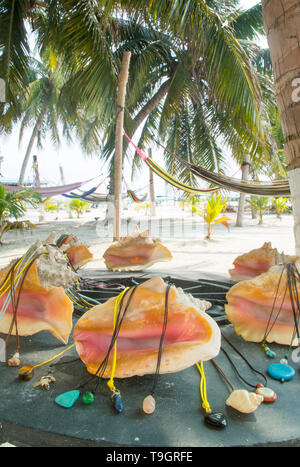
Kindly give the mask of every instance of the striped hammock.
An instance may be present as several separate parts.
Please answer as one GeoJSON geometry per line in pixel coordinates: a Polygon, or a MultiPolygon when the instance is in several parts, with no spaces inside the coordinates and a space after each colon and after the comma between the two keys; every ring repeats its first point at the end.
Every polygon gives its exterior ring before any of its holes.
{"type": "Polygon", "coordinates": [[[139,155],[154,172],[165,180],[178,188],[191,193],[212,193],[218,191],[223,188],[233,191],[248,194],[266,196],[290,196],[290,189],[288,179],[268,182],[258,181],[246,181],[240,180],[227,176],[214,173],[203,168],[190,163],[173,153],[164,148],[170,154],[181,163],[187,167],[190,172],[209,183],[215,184],[219,185],[205,190],[186,186],[166,172],[160,167],[139,148],[135,145],[126,133],[124,131],[124,134],[128,140],[134,147],[139,155]]]}
{"type": "Polygon", "coordinates": [[[147,198],[148,195],[146,193],[143,197],[139,198],[136,195],[133,190],[129,190],[128,188],[127,193],[128,195],[132,200],[133,201],[137,203],[140,202],[144,202],[147,198]]]}
{"type": "Polygon", "coordinates": [[[134,147],[136,151],[139,155],[149,167],[149,168],[168,183],[183,191],[194,194],[214,193],[220,190],[222,188],[219,186],[215,186],[208,188],[204,189],[202,188],[192,187],[183,183],[176,179],[145,154],[141,149],[137,147],[125,132],[123,133],[128,140],[134,147]]]}

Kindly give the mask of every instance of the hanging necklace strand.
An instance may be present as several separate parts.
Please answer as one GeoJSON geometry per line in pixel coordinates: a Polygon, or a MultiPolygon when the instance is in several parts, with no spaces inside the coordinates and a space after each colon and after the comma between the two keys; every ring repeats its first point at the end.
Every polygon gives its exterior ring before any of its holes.
{"type": "Polygon", "coordinates": [[[149,395],[144,398],[142,406],[144,413],[148,414],[152,414],[155,410],[156,404],[154,397],[155,390],[157,385],[161,362],[162,352],[165,335],[168,319],[169,295],[172,284],[168,283],[165,294],[165,304],[164,317],[161,335],[159,344],[157,362],[152,389],[149,395]]]}

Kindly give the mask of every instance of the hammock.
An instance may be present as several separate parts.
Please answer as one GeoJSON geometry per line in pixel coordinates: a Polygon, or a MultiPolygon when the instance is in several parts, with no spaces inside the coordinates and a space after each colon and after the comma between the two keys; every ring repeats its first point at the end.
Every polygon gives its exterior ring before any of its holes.
{"type": "Polygon", "coordinates": [[[143,152],[141,149],[136,146],[124,131],[124,134],[128,140],[134,147],[136,151],[148,166],[153,171],[167,182],[180,189],[186,192],[195,194],[210,193],[214,193],[222,189],[218,186],[214,186],[210,188],[204,189],[190,186],[183,183],[177,180],[163,169],[143,152]]]}
{"type": "Polygon", "coordinates": [[[93,203],[97,203],[104,202],[108,201],[108,196],[107,194],[93,193],[84,197],[85,201],[88,201],[93,203]]]}
{"type": "Polygon", "coordinates": [[[94,177],[94,178],[81,182],[66,185],[50,187],[23,186],[16,184],[4,184],[4,189],[5,187],[6,192],[16,192],[22,190],[31,189],[38,193],[43,197],[49,197],[61,195],[72,191],[77,189],[83,185],[98,177],[94,177]]]}
{"type": "Polygon", "coordinates": [[[91,189],[84,192],[82,192],[79,194],[74,193],[73,191],[69,194],[64,193],[64,194],[61,195],[68,198],[77,199],[87,199],[87,197],[94,193],[103,182],[101,182],[95,187],[91,188],[91,189]]]}
{"type": "Polygon", "coordinates": [[[147,198],[148,194],[145,194],[143,197],[139,198],[137,197],[133,190],[129,190],[128,188],[127,192],[128,196],[135,202],[137,203],[142,202],[144,202],[147,198]]]}
{"type": "MultiPolygon", "coordinates": [[[[177,160],[188,168],[191,173],[210,183],[218,184],[219,185],[209,189],[198,191],[201,189],[189,187],[190,192],[198,193],[201,192],[214,192],[219,190],[223,187],[229,190],[249,194],[267,196],[290,196],[290,189],[288,180],[283,180],[268,182],[245,181],[226,176],[225,175],[215,174],[203,168],[190,163],[173,153],[164,148],[168,152],[177,160]]],[[[176,180],[169,174],[162,169],[139,148],[135,145],[125,132],[123,133],[129,141],[133,145],[140,156],[147,164],[151,169],[165,180],[180,189],[187,191],[184,184],[176,180]]]]}

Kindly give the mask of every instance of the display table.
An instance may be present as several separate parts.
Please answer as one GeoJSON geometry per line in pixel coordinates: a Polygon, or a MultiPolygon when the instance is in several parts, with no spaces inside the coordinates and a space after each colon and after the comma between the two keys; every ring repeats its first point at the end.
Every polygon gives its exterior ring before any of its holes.
{"type": "MultiPolygon", "coordinates": [[[[62,408],[55,403],[55,396],[73,389],[90,376],[81,360],[66,363],[77,358],[76,350],[73,348],[57,360],[60,364],[52,368],[56,380],[47,391],[33,385],[48,372],[49,365],[36,368],[34,376],[30,381],[21,381],[18,377],[18,368],[8,367],[6,363],[0,363],[0,444],[7,441],[16,445],[37,446],[84,446],[171,447],[290,446],[300,446],[300,412],[298,400],[300,378],[298,368],[300,364],[289,362],[297,370],[294,379],[284,383],[268,378],[268,386],[276,392],[277,400],[273,403],[262,403],[254,413],[246,415],[226,406],[225,402],[231,391],[230,387],[211,362],[204,362],[207,387],[207,396],[213,411],[222,412],[227,418],[227,427],[222,430],[205,425],[199,389],[200,375],[196,366],[174,374],[160,375],[156,391],[156,411],[151,415],[145,415],[141,409],[143,399],[149,394],[153,380],[153,375],[116,380],[116,384],[122,395],[124,411],[118,415],[112,407],[110,392],[103,380],[100,384],[93,404],[85,405],[80,398],[71,409],[62,408]]],[[[31,337],[21,338],[21,364],[37,364],[55,355],[65,348],[49,332],[41,332],[31,337]]],[[[259,344],[246,342],[235,334],[232,325],[220,320],[222,332],[249,360],[252,366],[265,373],[271,361],[266,358],[259,344]]],[[[220,353],[215,359],[236,389],[252,389],[241,381],[224,354],[220,353]]],[[[222,339],[222,346],[226,349],[244,377],[254,384],[262,381],[222,339]]],[[[285,355],[286,348],[275,344],[271,347],[277,353],[276,362],[285,355]]],[[[7,351],[7,356],[14,352],[15,339],[12,335],[7,351]]],[[[74,315],[74,323],[79,318],[74,315]]],[[[205,276],[198,273],[198,278],[205,276]]],[[[72,343],[71,337],[68,344],[72,343]]]]}

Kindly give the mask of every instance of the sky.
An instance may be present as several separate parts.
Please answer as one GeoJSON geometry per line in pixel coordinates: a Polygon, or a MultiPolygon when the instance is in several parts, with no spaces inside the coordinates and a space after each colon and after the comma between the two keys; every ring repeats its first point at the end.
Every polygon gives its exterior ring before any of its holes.
{"type": "MultiPolygon", "coordinates": [[[[98,178],[83,186],[82,189],[87,189],[97,184],[104,179],[105,179],[98,191],[102,193],[106,191],[108,181],[106,168],[97,156],[92,157],[88,157],[83,154],[79,143],[75,141],[71,144],[64,142],[59,147],[55,147],[49,140],[45,142],[43,149],[39,149],[34,145],[26,174],[27,179],[33,179],[32,156],[37,154],[40,176],[41,180],[49,185],[57,185],[61,184],[60,168],[61,165],[64,175],[65,183],[70,183],[88,180],[94,177],[98,178]]],[[[0,154],[3,158],[0,172],[3,177],[0,180],[17,180],[30,136],[31,130],[25,131],[21,144],[19,146],[19,130],[16,126],[11,135],[6,136],[0,135],[0,154]]],[[[148,176],[149,170],[145,164],[143,168],[136,176],[135,181],[131,181],[131,165],[125,160],[124,167],[124,177],[127,184],[133,190],[142,190],[137,193],[140,195],[147,192],[148,176]]],[[[154,181],[155,191],[157,195],[170,195],[174,192],[173,188],[168,185],[154,174],[154,181]]],[[[153,148],[153,158],[163,166],[163,160],[160,151],[153,148]]],[[[241,0],[241,6],[249,8],[258,2],[256,0],[241,0]]],[[[236,170],[236,163],[229,161],[230,170],[228,175],[232,175],[236,170]]],[[[264,47],[267,47],[266,39],[262,38],[261,43],[264,47]]],[[[134,138],[135,144],[138,139],[134,138]]]]}

